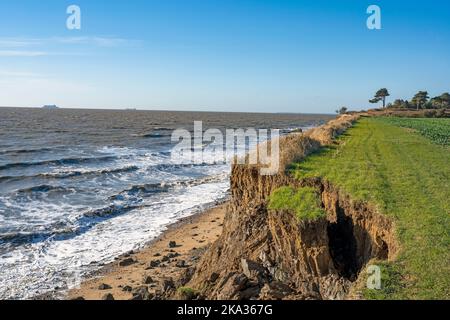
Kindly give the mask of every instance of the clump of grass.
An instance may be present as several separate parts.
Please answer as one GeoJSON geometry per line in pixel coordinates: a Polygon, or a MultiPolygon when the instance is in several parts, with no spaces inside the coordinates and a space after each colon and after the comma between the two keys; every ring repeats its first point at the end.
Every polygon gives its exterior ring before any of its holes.
{"type": "Polygon", "coordinates": [[[274,210],[288,210],[293,211],[300,220],[315,220],[326,215],[325,211],[322,208],[321,202],[317,191],[313,188],[305,187],[295,190],[291,187],[285,186],[274,191],[271,195],[269,201],[269,209],[274,210]]]}
{"type": "Polygon", "coordinates": [[[177,293],[183,298],[187,300],[191,300],[195,298],[198,294],[198,293],[195,289],[188,287],[180,287],[177,289],[177,293]]]}

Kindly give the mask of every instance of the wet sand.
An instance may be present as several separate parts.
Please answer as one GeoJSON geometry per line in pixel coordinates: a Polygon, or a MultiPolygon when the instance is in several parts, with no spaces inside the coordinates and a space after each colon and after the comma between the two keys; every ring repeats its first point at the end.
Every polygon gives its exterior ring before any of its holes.
{"type": "Polygon", "coordinates": [[[186,268],[196,263],[206,247],[215,241],[221,233],[225,214],[226,203],[184,219],[172,225],[159,237],[150,243],[148,247],[140,251],[127,254],[119,258],[113,263],[106,266],[99,271],[96,276],[83,282],[79,288],[73,289],[68,292],[67,299],[73,299],[82,298],[86,300],[100,300],[110,293],[117,300],[127,300],[132,298],[132,292],[123,290],[144,286],[148,287],[150,293],[159,290],[161,279],[166,278],[177,279],[185,272],[186,268]],[[136,261],[126,267],[119,264],[127,259],[136,261]],[[180,255],[163,262],[164,256],[180,255]],[[152,260],[156,264],[161,263],[157,266],[151,267],[152,260]],[[171,241],[175,241],[176,246],[170,246],[171,241]],[[185,260],[185,266],[180,267],[181,262],[185,260]]]}

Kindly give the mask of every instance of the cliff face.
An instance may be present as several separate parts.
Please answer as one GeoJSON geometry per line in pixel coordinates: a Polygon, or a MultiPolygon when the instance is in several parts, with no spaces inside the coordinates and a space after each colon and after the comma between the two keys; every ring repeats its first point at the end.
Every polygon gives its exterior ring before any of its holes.
{"type": "Polygon", "coordinates": [[[345,298],[351,285],[357,278],[363,267],[372,259],[391,259],[395,254],[397,246],[395,241],[392,222],[364,203],[355,202],[332,185],[320,178],[300,181],[292,178],[285,172],[291,162],[300,160],[325,145],[332,144],[335,137],[342,133],[358,119],[358,115],[344,116],[325,125],[302,134],[293,134],[280,139],[280,172],[273,176],[261,176],[257,166],[243,165],[234,165],[232,169],[231,184],[232,197],[228,207],[222,235],[206,252],[197,266],[194,274],[187,286],[199,290],[205,299],[341,299],[345,298]],[[274,189],[286,185],[294,187],[309,186],[313,187],[320,193],[323,205],[328,217],[313,221],[300,221],[292,212],[267,210],[268,197],[274,189]]]}

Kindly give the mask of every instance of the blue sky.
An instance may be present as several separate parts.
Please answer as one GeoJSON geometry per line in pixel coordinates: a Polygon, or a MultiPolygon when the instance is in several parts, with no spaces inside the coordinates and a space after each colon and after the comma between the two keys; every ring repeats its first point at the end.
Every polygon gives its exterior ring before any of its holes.
{"type": "Polygon", "coordinates": [[[44,104],[55,104],[64,107],[101,108],[123,108],[187,110],[333,113],[340,105],[358,109],[368,107],[368,100],[379,87],[388,87],[393,97],[410,98],[417,90],[428,90],[432,96],[450,90],[450,1],[350,0],[331,1],[235,0],[139,0],[124,1],[86,0],[13,0],[0,1],[0,106],[40,106],[44,104]],[[82,30],[67,30],[66,25],[66,8],[72,4],[80,5],[82,12],[82,30]],[[366,8],[373,3],[382,9],[382,30],[368,30],[366,26],[366,8]]]}

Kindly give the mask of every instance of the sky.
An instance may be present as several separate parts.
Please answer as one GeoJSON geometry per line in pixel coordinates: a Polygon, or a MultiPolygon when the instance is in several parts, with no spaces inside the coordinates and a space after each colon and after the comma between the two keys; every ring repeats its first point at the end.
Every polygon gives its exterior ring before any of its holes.
{"type": "Polygon", "coordinates": [[[382,0],[297,1],[280,0],[63,0],[1,0],[0,5],[0,106],[37,107],[48,104],[74,108],[131,108],[146,109],[257,112],[332,113],[343,105],[355,110],[370,107],[368,101],[379,88],[386,87],[391,91],[391,98],[411,98],[418,90],[428,90],[432,97],[450,90],[450,1],[382,0]],[[369,30],[366,25],[368,7],[373,4],[381,8],[382,30],[369,30]],[[66,26],[68,5],[78,5],[81,10],[81,30],[69,30],[66,26]]]}

